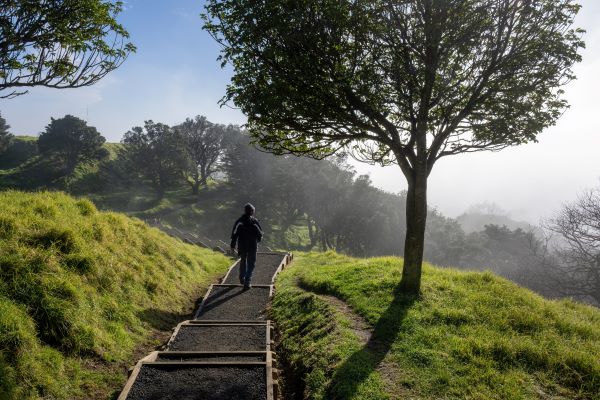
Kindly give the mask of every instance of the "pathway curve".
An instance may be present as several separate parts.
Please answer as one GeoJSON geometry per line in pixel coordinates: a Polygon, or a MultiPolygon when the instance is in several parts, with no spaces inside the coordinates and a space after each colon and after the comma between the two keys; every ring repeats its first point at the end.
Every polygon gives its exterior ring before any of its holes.
{"type": "Polygon", "coordinates": [[[297,281],[296,287],[306,292],[313,294],[333,308],[337,312],[346,317],[350,322],[350,328],[359,340],[365,350],[372,354],[379,354],[378,358],[382,358],[376,369],[380,375],[390,400],[396,400],[410,398],[405,388],[396,383],[401,382],[400,378],[401,374],[396,364],[385,357],[386,354],[385,345],[372,336],[372,328],[364,318],[353,310],[345,301],[333,295],[320,293],[314,291],[297,281]]]}
{"type": "Polygon", "coordinates": [[[279,396],[277,377],[272,349],[272,325],[265,312],[273,294],[273,283],[278,272],[292,260],[291,253],[258,252],[252,289],[244,291],[242,286],[237,283],[239,260],[234,263],[220,283],[211,285],[196,312],[193,320],[184,321],[177,326],[164,351],[153,352],[136,364],[118,400],[176,400],[277,400],[279,396]]]}

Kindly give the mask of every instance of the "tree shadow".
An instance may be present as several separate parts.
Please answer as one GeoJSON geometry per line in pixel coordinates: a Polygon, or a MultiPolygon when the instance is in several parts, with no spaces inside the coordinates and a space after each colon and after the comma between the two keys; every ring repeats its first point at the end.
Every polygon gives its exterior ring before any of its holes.
{"type": "Polygon", "coordinates": [[[211,310],[217,307],[226,302],[232,298],[244,293],[242,290],[242,286],[228,286],[230,287],[225,287],[215,293],[211,293],[202,307],[199,311],[198,314],[199,317],[211,310]]]}
{"type": "Polygon", "coordinates": [[[155,329],[163,331],[169,330],[182,321],[187,320],[192,318],[192,314],[188,312],[174,312],[152,308],[148,308],[137,312],[137,316],[143,321],[151,325],[155,329]]]}
{"type": "Polygon", "coordinates": [[[394,299],[378,320],[367,343],[359,350],[354,353],[336,369],[328,389],[328,399],[350,399],[357,391],[359,386],[366,381],[371,373],[377,369],[396,340],[410,308],[418,299],[418,297],[405,295],[397,289],[394,295],[394,299]]]}

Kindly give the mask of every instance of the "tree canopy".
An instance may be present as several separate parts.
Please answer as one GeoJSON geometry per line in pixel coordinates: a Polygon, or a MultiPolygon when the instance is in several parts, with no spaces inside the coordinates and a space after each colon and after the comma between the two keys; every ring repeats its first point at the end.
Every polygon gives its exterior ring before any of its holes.
{"type": "Polygon", "coordinates": [[[4,153],[8,148],[12,139],[13,135],[9,132],[10,127],[11,126],[7,124],[5,119],[3,118],[1,114],[0,115],[0,154],[4,153]]]}
{"type": "Polygon", "coordinates": [[[182,123],[174,127],[174,129],[182,143],[182,147],[185,157],[185,167],[184,174],[190,178],[192,182],[192,189],[194,194],[198,193],[199,185],[207,186],[207,179],[218,170],[226,149],[225,143],[227,139],[228,130],[230,131],[235,129],[239,131],[238,127],[214,124],[207,120],[206,117],[199,115],[192,119],[188,118],[182,123]]]}
{"type": "Polygon", "coordinates": [[[208,0],[204,28],[222,45],[221,62],[233,65],[234,73],[222,102],[232,101],[247,115],[249,133],[260,146],[277,154],[292,153],[322,158],[342,150],[363,161],[384,165],[398,164],[407,182],[407,234],[404,249],[405,262],[402,285],[407,292],[418,293],[427,211],[427,178],[436,162],[442,157],[473,151],[494,150],[533,141],[543,129],[555,123],[567,106],[561,87],[574,78],[571,66],[580,59],[581,32],[571,26],[580,6],[571,0],[357,0],[282,1],[208,0]]]}
{"type": "Polygon", "coordinates": [[[122,2],[100,0],[0,0],[0,98],[10,98],[26,93],[26,88],[37,86],[60,88],[78,87],[92,85],[114,69],[118,68],[135,48],[128,40],[129,34],[115,19],[122,8],[122,2]]]}
{"type": "Polygon", "coordinates": [[[125,145],[124,153],[131,167],[138,174],[150,180],[158,194],[162,195],[169,186],[181,179],[181,173],[185,160],[182,154],[181,144],[175,130],[167,125],[149,120],[141,127],[134,127],[124,134],[122,141],[125,145]]]}
{"type": "Polygon", "coordinates": [[[38,139],[38,146],[40,153],[56,157],[62,162],[67,173],[71,172],[79,162],[83,161],[104,158],[107,154],[106,150],[102,147],[106,140],[97,130],[95,127],[88,126],[86,121],[71,115],[66,115],[65,117],[57,119],[51,118],[51,122],[40,135],[38,139]]]}

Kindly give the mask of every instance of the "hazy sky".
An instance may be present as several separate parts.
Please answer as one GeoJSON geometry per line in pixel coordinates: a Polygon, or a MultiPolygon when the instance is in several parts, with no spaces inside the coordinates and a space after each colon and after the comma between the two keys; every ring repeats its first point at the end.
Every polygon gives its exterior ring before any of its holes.
{"type": "MultiPolygon", "coordinates": [[[[242,124],[246,120],[239,111],[217,105],[231,74],[229,70],[222,70],[216,60],[219,48],[202,29],[199,16],[204,1],[192,0],[128,0],[120,20],[129,31],[138,51],[128,59],[124,65],[93,87],[66,90],[32,89],[29,94],[10,100],[0,100],[0,110],[15,134],[37,135],[48,123],[51,118],[71,114],[85,119],[111,141],[119,141],[124,133],[133,126],[140,125],[148,118],[172,125],[197,114],[205,115],[213,122],[242,124]]],[[[456,216],[474,203],[495,202],[516,218],[535,222],[557,209],[561,203],[573,199],[583,188],[600,185],[600,36],[600,0],[584,0],[577,24],[587,30],[583,62],[574,68],[578,79],[566,86],[566,96],[571,106],[556,125],[539,136],[539,142],[493,153],[470,154],[441,159],[434,168],[429,182],[429,203],[448,216],[456,216]]],[[[403,190],[406,185],[398,167],[382,168],[356,164],[359,173],[369,173],[375,185],[392,192],[403,190]]]]}

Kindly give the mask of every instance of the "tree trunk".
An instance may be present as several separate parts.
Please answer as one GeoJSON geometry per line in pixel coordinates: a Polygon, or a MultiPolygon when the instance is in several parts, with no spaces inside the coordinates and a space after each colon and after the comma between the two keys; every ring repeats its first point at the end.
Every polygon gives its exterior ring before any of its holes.
{"type": "Polygon", "coordinates": [[[408,185],[406,204],[406,220],[407,226],[404,251],[404,265],[400,287],[403,292],[410,295],[418,295],[420,290],[426,221],[427,217],[427,174],[424,169],[422,172],[415,171],[414,178],[408,185]]]}
{"type": "Polygon", "coordinates": [[[192,190],[194,195],[197,195],[199,192],[200,181],[197,179],[195,179],[192,185],[192,190]]]}
{"type": "Polygon", "coordinates": [[[314,248],[316,244],[318,239],[317,234],[317,228],[318,227],[314,226],[313,222],[310,217],[307,217],[307,223],[308,231],[310,242],[310,249],[314,248]]]}
{"type": "Polygon", "coordinates": [[[208,187],[207,180],[208,176],[207,175],[207,169],[206,165],[202,164],[200,166],[200,184],[206,188],[208,187]]]}

